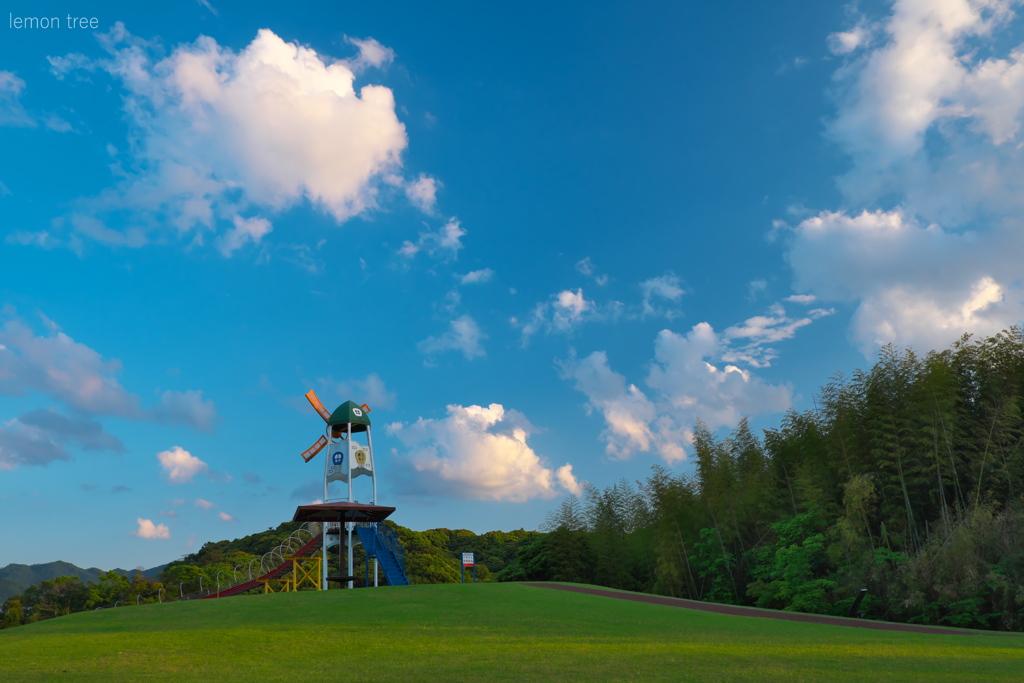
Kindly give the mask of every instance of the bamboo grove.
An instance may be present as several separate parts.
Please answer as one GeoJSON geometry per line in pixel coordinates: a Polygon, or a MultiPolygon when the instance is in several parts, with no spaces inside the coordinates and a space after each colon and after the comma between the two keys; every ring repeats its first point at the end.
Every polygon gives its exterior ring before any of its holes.
{"type": "Polygon", "coordinates": [[[949,349],[924,355],[884,346],[871,370],[836,376],[820,390],[814,411],[788,413],[777,427],[756,438],[744,419],[727,438],[718,438],[698,422],[690,452],[693,474],[675,474],[656,466],[645,481],[587,490],[582,500],[568,497],[546,522],[550,533],[524,546],[498,578],[578,581],[689,598],[807,612],[857,615],[884,620],[1019,631],[1024,625],[1024,336],[1018,327],[985,339],[962,338],[949,349]],[[866,588],[862,602],[853,601],[866,588]]]}

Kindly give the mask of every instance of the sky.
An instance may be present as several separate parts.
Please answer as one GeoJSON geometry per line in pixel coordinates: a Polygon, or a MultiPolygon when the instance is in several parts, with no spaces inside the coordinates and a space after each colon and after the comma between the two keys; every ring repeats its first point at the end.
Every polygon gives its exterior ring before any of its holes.
{"type": "MultiPolygon", "coordinates": [[[[294,3],[206,0],[159,3],[10,1],[0,8],[0,515],[0,564],[63,561],[104,568],[162,565],[213,541],[254,533],[291,519],[295,506],[322,499],[323,455],[306,464],[299,456],[325,429],[302,395],[313,389],[330,409],[346,400],[369,404],[379,503],[397,507],[393,520],[410,528],[535,529],[566,494],[647,477],[653,465],[688,473],[695,420],[724,436],[746,415],[757,430],[777,426],[787,410],[812,410],[817,390],[835,374],[869,366],[882,344],[941,350],[965,333],[989,335],[1021,322],[1024,312],[1020,259],[1024,245],[1024,38],[1020,2],[1007,0],[902,0],[848,4],[794,0],[771,3],[294,3]]],[[[369,502],[368,477],[361,477],[355,498],[369,502]]]]}

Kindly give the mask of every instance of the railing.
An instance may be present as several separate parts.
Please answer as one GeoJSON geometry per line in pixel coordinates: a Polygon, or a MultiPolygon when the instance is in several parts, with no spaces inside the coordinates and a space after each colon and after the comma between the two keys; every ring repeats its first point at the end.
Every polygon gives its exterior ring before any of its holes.
{"type": "MultiPolygon", "coordinates": [[[[264,575],[288,562],[285,558],[292,555],[309,541],[320,533],[321,525],[317,523],[304,523],[284,540],[266,553],[250,561],[247,571],[239,572],[242,576],[233,575],[231,582],[221,582],[218,589],[217,584],[206,586],[201,580],[199,589],[185,593],[179,583],[177,594],[170,593],[163,588],[136,595],[136,605],[140,603],[141,599],[156,597],[159,602],[171,602],[200,599],[228,591],[235,587],[264,575]],[[250,578],[252,564],[259,561],[259,574],[250,578]],[[161,599],[160,590],[164,591],[161,599]]],[[[124,600],[119,600],[113,604],[96,606],[94,610],[106,607],[115,607],[126,604],[124,600]]]]}
{"type": "Polygon", "coordinates": [[[386,524],[380,523],[381,524],[373,523],[377,530],[378,541],[387,549],[392,553],[399,565],[399,567],[404,573],[405,556],[404,547],[399,540],[397,533],[391,527],[386,524]]]}

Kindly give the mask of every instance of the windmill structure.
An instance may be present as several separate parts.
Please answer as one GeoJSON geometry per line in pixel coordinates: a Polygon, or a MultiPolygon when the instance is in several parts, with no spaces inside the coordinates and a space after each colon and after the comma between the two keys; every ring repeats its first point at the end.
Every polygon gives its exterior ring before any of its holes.
{"type": "MultiPolygon", "coordinates": [[[[376,505],[377,497],[377,484],[373,456],[371,426],[368,415],[370,408],[365,404],[359,405],[352,401],[345,401],[332,412],[328,412],[314,392],[310,390],[305,396],[326,424],[326,431],[312,446],[302,453],[303,459],[308,463],[321,451],[326,449],[324,476],[323,503],[330,503],[330,484],[337,481],[347,485],[347,495],[335,496],[336,501],[358,502],[354,497],[354,480],[361,476],[368,476],[373,484],[369,504],[376,505]]],[[[374,584],[376,586],[379,555],[377,548],[386,540],[382,538],[382,531],[375,528],[365,530],[351,522],[346,522],[348,560],[346,577],[349,589],[353,587],[353,532],[356,531],[367,552],[367,564],[372,556],[374,567],[374,584]]],[[[327,589],[328,571],[326,559],[328,548],[341,543],[341,529],[326,524],[323,536],[323,588],[327,589]]],[[[394,583],[389,574],[389,582],[394,583]]],[[[405,578],[403,570],[401,578],[405,578]]]]}

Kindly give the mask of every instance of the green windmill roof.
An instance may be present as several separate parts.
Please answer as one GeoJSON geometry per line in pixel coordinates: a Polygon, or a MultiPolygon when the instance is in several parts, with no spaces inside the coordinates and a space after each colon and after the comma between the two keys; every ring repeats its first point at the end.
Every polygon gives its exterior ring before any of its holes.
{"type": "Polygon", "coordinates": [[[354,402],[350,400],[342,404],[335,409],[328,420],[328,425],[332,427],[352,424],[352,432],[358,432],[365,431],[370,425],[370,421],[364,409],[354,402]]]}

